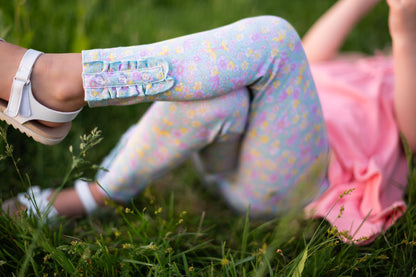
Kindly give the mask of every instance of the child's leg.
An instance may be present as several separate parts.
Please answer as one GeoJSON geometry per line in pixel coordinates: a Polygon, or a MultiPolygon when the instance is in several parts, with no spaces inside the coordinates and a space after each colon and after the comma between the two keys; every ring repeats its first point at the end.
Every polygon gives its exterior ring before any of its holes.
{"type": "MultiPolygon", "coordinates": [[[[103,205],[107,197],[119,202],[127,202],[136,195],[152,181],[159,177],[185,160],[193,153],[205,147],[215,144],[232,143],[240,141],[246,127],[249,104],[249,93],[246,87],[227,94],[207,100],[180,102],[155,102],[148,110],[138,123],[132,126],[122,137],[117,145],[103,161],[101,166],[107,169],[106,171],[100,170],[96,176],[97,182],[89,184],[89,188],[95,201],[98,205],[103,205]]],[[[73,188],[68,188],[58,193],[53,205],[59,215],[71,217],[87,213],[77,191],[73,188]]],[[[224,151],[222,165],[229,169],[235,167],[237,148],[224,151]]],[[[3,202],[2,209],[12,214],[23,208],[13,199],[3,202]]],[[[47,200],[51,201],[52,193],[47,200]]]]}
{"type": "MultiPolygon", "coordinates": [[[[238,165],[235,170],[222,173],[206,174],[205,178],[209,183],[208,185],[216,184],[217,188],[232,208],[240,212],[245,212],[250,207],[252,216],[269,216],[295,208],[301,208],[321,193],[327,188],[326,173],[329,160],[329,147],[325,127],[318,100],[311,91],[306,90],[310,95],[302,93],[287,94],[286,99],[272,98],[267,105],[263,99],[256,104],[256,97],[251,105],[247,128],[240,145],[240,149],[238,153],[238,165]]],[[[222,159],[215,154],[220,153],[214,148],[213,154],[204,153],[203,167],[208,168],[214,162],[222,159]]]]}
{"type": "MultiPolygon", "coordinates": [[[[208,98],[240,86],[249,86],[251,97],[247,127],[238,155],[237,169],[232,173],[220,175],[221,183],[220,189],[232,206],[241,211],[246,210],[250,203],[253,211],[257,215],[277,212],[286,209],[289,205],[303,204],[320,190],[326,173],[328,145],[320,104],[300,42],[293,30],[281,27],[282,22],[273,18],[260,18],[267,21],[263,30],[249,20],[260,20],[250,19],[213,31],[205,39],[205,33],[174,40],[175,49],[181,49],[188,41],[194,50],[190,52],[201,54],[202,58],[197,56],[178,61],[167,55],[171,64],[178,64],[178,71],[173,66],[172,75],[177,82],[172,90],[152,96],[142,96],[127,98],[132,101],[167,100],[182,100],[208,98]],[[227,37],[238,38],[240,34],[248,41],[239,45],[225,41],[227,37]],[[220,66],[225,64],[219,75],[210,76],[210,68],[220,66]],[[236,55],[225,57],[228,47],[232,45],[236,48],[231,51],[236,55]],[[302,189],[306,189],[299,199],[290,194],[302,189]],[[209,52],[205,47],[199,48],[201,40],[206,45],[212,44],[209,52]],[[204,61],[206,66],[198,66],[199,57],[204,61]],[[259,37],[263,38],[257,44],[252,41],[259,37]],[[217,44],[213,48],[214,41],[207,43],[213,37],[217,44]],[[217,61],[222,57],[226,59],[224,63],[217,61]],[[273,25],[280,26],[271,32],[273,25]],[[247,32],[239,33],[240,29],[247,32]],[[239,67],[236,61],[240,59],[239,67]],[[230,34],[224,35],[228,30],[230,34]]],[[[133,171],[128,171],[119,178],[115,175],[106,182],[105,188],[113,198],[119,190],[121,195],[126,192],[126,200],[139,191],[151,178],[145,176],[157,176],[170,168],[171,164],[183,159],[193,152],[203,148],[205,157],[211,153],[206,148],[214,147],[205,139],[195,141],[195,135],[181,136],[176,146],[163,137],[167,133],[162,119],[155,116],[149,116],[150,120],[136,134],[136,142],[129,140],[128,144],[140,145],[140,142],[157,141],[161,138],[159,148],[146,149],[146,155],[142,152],[146,145],[142,143],[138,156],[140,159],[127,158],[133,171]],[[165,144],[172,146],[174,159],[161,159],[168,162],[159,162],[156,158],[166,153],[165,144]],[[143,180],[129,188],[130,178],[143,180]],[[118,188],[111,188],[112,184],[118,188]]],[[[168,121],[177,131],[184,123],[178,124],[183,116],[175,109],[171,116],[176,120],[168,121]]],[[[121,168],[127,161],[119,154],[112,164],[121,168]]],[[[109,102],[117,104],[120,100],[106,96],[96,104],[109,102]]],[[[110,90],[115,96],[118,88],[110,90]]],[[[157,103],[171,107],[170,103],[157,103]]],[[[206,101],[209,105],[213,107],[213,102],[206,101]]],[[[214,154],[214,160],[221,160],[214,154]]],[[[204,115],[199,120],[206,120],[204,115]]]]}
{"type": "Polygon", "coordinates": [[[221,159],[221,146],[217,147],[209,146],[199,156],[202,163],[202,168],[208,171],[204,176],[211,186],[213,182],[230,205],[237,211],[244,212],[251,206],[251,216],[267,216],[286,211],[291,208],[301,208],[321,193],[327,188],[326,173],[329,160],[329,145],[320,105],[309,74],[305,74],[306,64],[292,59],[291,67],[288,71],[286,79],[271,86],[282,90],[283,94],[269,93],[273,90],[259,90],[254,93],[251,101],[249,116],[245,133],[241,141],[236,144],[239,148],[237,166],[235,170],[215,173],[215,169],[208,170],[221,159]]]}
{"type": "MultiPolygon", "coordinates": [[[[79,54],[49,54],[41,55],[34,65],[31,80],[34,98],[42,104],[59,111],[75,110],[85,104],[82,94],[91,106],[111,104],[129,104],[144,101],[167,100],[177,101],[205,99],[228,93],[239,88],[256,86],[263,89],[269,88],[271,84],[284,78],[292,59],[305,59],[299,38],[293,28],[285,20],[271,16],[264,16],[245,19],[230,25],[213,30],[148,45],[84,51],[82,62],[79,54]],[[86,93],[79,88],[82,82],[86,93]],[[80,67],[84,69],[81,79],[80,67]]],[[[1,41],[0,51],[9,55],[0,55],[0,61],[6,65],[17,65],[17,60],[25,49],[1,41]],[[8,56],[15,57],[9,61],[8,56]]],[[[9,100],[11,78],[0,78],[0,93],[0,99],[9,100]]],[[[16,69],[6,71],[1,76],[14,76],[16,69]]],[[[58,122],[52,116],[48,116],[47,122],[58,122]]],[[[281,92],[278,88],[275,93],[281,92]]]]}
{"type": "MultiPolygon", "coordinates": [[[[239,142],[245,129],[249,105],[249,95],[246,87],[228,94],[207,100],[180,102],[155,102],[137,124],[132,126],[123,136],[118,144],[102,163],[103,167],[109,171],[100,171],[97,177],[97,183],[101,185],[108,197],[119,202],[127,202],[151,182],[189,158],[191,154],[207,146],[217,143],[239,142]]],[[[232,155],[225,158],[228,162],[227,167],[231,168],[235,166],[235,151],[225,151],[232,155]]]]}
{"type": "MultiPolygon", "coordinates": [[[[325,160],[327,145],[320,105],[300,41],[294,29],[284,21],[275,17],[259,17],[247,19],[219,29],[151,45],[84,52],[84,83],[86,90],[86,99],[91,105],[120,104],[159,100],[194,100],[212,98],[229,93],[238,89],[248,87],[252,97],[248,127],[240,153],[240,160],[232,186],[223,186],[222,191],[237,209],[245,209],[247,202],[271,200],[258,207],[259,212],[265,212],[264,204],[274,204],[289,190],[309,176],[313,168],[317,172],[311,182],[314,187],[319,186],[325,171],[325,166],[317,166],[321,160],[325,160]],[[134,69],[152,63],[160,63],[154,68],[161,73],[143,72],[134,69]],[[162,62],[149,59],[143,64],[136,61],[141,57],[156,56],[164,58],[162,62]],[[167,61],[171,68],[170,74],[166,74],[166,65],[163,61],[167,61]],[[154,80],[150,86],[142,80],[154,80]],[[256,159],[266,152],[266,159],[256,159]],[[243,197],[237,202],[232,196],[243,197]],[[251,193],[244,198],[246,190],[251,193]]],[[[203,107],[189,114],[207,122],[208,129],[196,131],[189,127],[198,127],[198,121],[193,125],[185,125],[176,119],[176,114],[183,116],[173,107],[172,117],[159,118],[156,126],[151,119],[140,130],[139,141],[129,140],[128,144],[139,145],[144,141],[150,141],[149,133],[158,134],[158,148],[149,152],[144,143],[140,149],[148,152],[144,155],[141,151],[135,152],[139,157],[148,159],[142,168],[132,159],[123,160],[119,154],[113,164],[128,166],[136,172],[125,177],[143,178],[138,188],[131,188],[124,178],[116,180],[115,188],[110,181],[104,187],[112,197],[122,200],[130,197],[140,189],[148,180],[170,168],[172,162],[179,161],[212,142],[206,134],[222,134],[211,129],[224,128],[205,118],[203,107]],[[170,124],[175,124],[176,133],[181,139],[170,140],[163,127],[170,124]],[[166,153],[165,143],[177,146],[170,159],[158,160],[166,153]]],[[[173,104],[164,102],[156,104],[170,108],[173,104]]],[[[107,182],[102,179],[98,179],[102,184],[107,182]]],[[[181,102],[177,105],[189,103],[181,102]]]]}
{"type": "Polygon", "coordinates": [[[102,164],[110,171],[99,174],[97,180],[109,197],[122,202],[126,202],[142,190],[147,184],[189,157],[192,153],[199,152],[205,168],[218,183],[220,191],[233,208],[239,211],[244,211],[251,205],[252,215],[269,215],[305,204],[325,188],[324,180],[327,166],[328,143],[319,103],[313,88],[306,85],[310,80],[299,76],[302,66],[294,65],[289,80],[296,80],[294,91],[288,90],[284,97],[275,96],[260,91],[249,101],[249,93],[245,89],[207,100],[183,102],[156,102],[138,124],[133,126],[123,137],[118,145],[102,164]]]}
{"type": "Polygon", "coordinates": [[[111,104],[119,105],[161,100],[166,101],[185,101],[205,99],[215,97],[243,87],[250,87],[255,95],[259,91],[266,91],[283,96],[284,92],[277,84],[286,82],[287,76],[291,71],[294,63],[302,63],[306,74],[309,74],[305,58],[300,40],[294,29],[283,19],[271,16],[248,18],[220,28],[148,45],[144,45],[106,49],[96,49],[83,52],[83,79],[86,96],[85,100],[89,102],[89,106],[99,106],[111,104]]]}
{"type": "MultiPolygon", "coordinates": [[[[264,89],[272,83],[284,78],[291,59],[305,59],[299,39],[293,28],[285,20],[271,16],[264,16],[245,19],[230,25],[213,30],[148,45],[85,51],[82,60],[79,54],[49,54],[41,55],[34,65],[30,80],[34,98],[41,104],[58,111],[71,111],[76,110],[85,104],[83,97],[92,106],[111,104],[128,104],[144,101],[167,100],[193,100],[211,98],[246,86],[251,87],[255,85],[264,89]],[[85,93],[81,88],[84,83],[85,93]],[[83,66],[84,72],[80,72],[83,66]]],[[[0,80],[0,99],[8,101],[10,96],[10,89],[12,77],[16,72],[18,61],[25,49],[0,41],[0,61],[4,65],[0,80]]],[[[59,122],[56,113],[43,120],[50,122],[49,126],[56,126],[51,122],[59,122]]],[[[32,133],[38,127],[29,127],[27,131],[32,133]]],[[[22,127],[22,122],[18,121],[15,127],[22,127]]],[[[17,94],[12,99],[23,99],[17,94]]],[[[8,103],[1,101],[3,107],[8,103]]],[[[13,101],[13,108],[18,101],[13,101]]]]}

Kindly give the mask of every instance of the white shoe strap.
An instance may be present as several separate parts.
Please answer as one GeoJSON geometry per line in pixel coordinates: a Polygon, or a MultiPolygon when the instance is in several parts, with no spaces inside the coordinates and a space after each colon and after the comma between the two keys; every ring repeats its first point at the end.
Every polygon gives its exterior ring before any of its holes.
{"type": "MultiPolygon", "coordinates": [[[[82,109],[82,108],[76,111],[72,112],[62,112],[53,110],[46,107],[37,101],[34,97],[31,88],[31,84],[30,84],[24,88],[24,92],[23,97],[27,97],[27,100],[29,104],[30,111],[30,115],[24,118],[20,119],[15,118],[22,123],[32,120],[42,120],[54,122],[59,123],[63,123],[72,121],[78,114],[82,109]]],[[[21,110],[20,114],[24,115],[26,113],[21,110]]]]}
{"type": "Polygon", "coordinates": [[[98,205],[95,200],[91,192],[87,182],[81,180],[77,180],[75,183],[75,188],[82,203],[87,214],[89,215],[93,213],[98,207],[98,205]]]}
{"type": "Polygon", "coordinates": [[[20,123],[24,123],[31,120],[42,120],[60,123],[69,122],[73,120],[82,109],[72,112],[61,112],[50,109],[39,103],[34,97],[32,92],[30,78],[34,64],[39,56],[44,53],[31,49],[29,49],[24,55],[20,63],[18,71],[17,71],[13,81],[9,102],[5,112],[8,116],[13,117],[20,123]],[[22,105],[23,100],[27,105],[22,105]]]}
{"type": "Polygon", "coordinates": [[[46,215],[48,219],[55,219],[58,217],[58,213],[54,206],[50,203],[48,199],[52,192],[51,189],[42,190],[37,186],[33,186],[35,187],[30,187],[28,191],[24,193],[19,193],[17,197],[18,201],[27,208],[29,213],[39,216],[38,212],[39,210],[40,216],[46,215]]]}
{"type": "Polygon", "coordinates": [[[13,81],[10,96],[9,102],[6,110],[6,114],[12,117],[16,117],[19,113],[20,105],[22,100],[24,87],[29,84],[30,77],[32,70],[34,64],[37,58],[43,53],[35,50],[29,49],[23,56],[13,81]]]}

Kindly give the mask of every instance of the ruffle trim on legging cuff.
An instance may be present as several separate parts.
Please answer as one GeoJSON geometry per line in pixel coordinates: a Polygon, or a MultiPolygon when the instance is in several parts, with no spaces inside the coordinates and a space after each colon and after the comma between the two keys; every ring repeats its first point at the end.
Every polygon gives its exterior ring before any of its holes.
{"type": "Polygon", "coordinates": [[[165,59],[150,57],[144,59],[117,61],[113,62],[103,61],[95,61],[87,62],[83,61],[83,83],[85,91],[85,100],[92,106],[96,106],[93,102],[108,101],[114,99],[118,99],[122,100],[128,98],[137,98],[159,94],[172,88],[174,84],[174,79],[168,75],[169,69],[169,64],[165,59]]]}

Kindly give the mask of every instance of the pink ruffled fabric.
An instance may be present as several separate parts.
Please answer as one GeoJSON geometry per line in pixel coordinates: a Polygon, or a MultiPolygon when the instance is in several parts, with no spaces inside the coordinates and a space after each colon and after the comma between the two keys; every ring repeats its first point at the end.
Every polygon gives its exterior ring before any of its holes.
{"type": "Polygon", "coordinates": [[[311,65],[313,74],[321,101],[330,141],[332,151],[328,174],[329,188],[320,198],[309,205],[306,209],[308,215],[314,217],[324,217],[341,232],[347,231],[352,238],[344,238],[344,240],[359,243],[371,242],[374,237],[394,223],[407,210],[403,197],[407,184],[407,175],[408,171],[406,158],[402,150],[398,128],[396,124],[393,107],[394,85],[393,62],[391,58],[380,56],[370,58],[364,58],[354,61],[340,60],[311,65]],[[340,198],[350,188],[352,192],[340,198]]]}

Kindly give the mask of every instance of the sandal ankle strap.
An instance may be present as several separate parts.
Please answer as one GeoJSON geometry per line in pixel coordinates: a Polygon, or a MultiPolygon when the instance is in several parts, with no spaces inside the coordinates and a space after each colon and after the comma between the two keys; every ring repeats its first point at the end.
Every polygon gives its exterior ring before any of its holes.
{"type": "Polygon", "coordinates": [[[93,196],[91,192],[87,182],[81,180],[77,180],[75,183],[75,188],[80,199],[87,214],[90,215],[98,208],[98,205],[93,196]]]}
{"type": "Polygon", "coordinates": [[[13,80],[9,101],[7,108],[5,112],[8,116],[15,117],[19,114],[21,104],[23,96],[24,87],[30,84],[30,74],[31,76],[33,66],[38,57],[43,53],[41,52],[30,49],[23,56],[18,69],[15,76],[13,80]]]}

